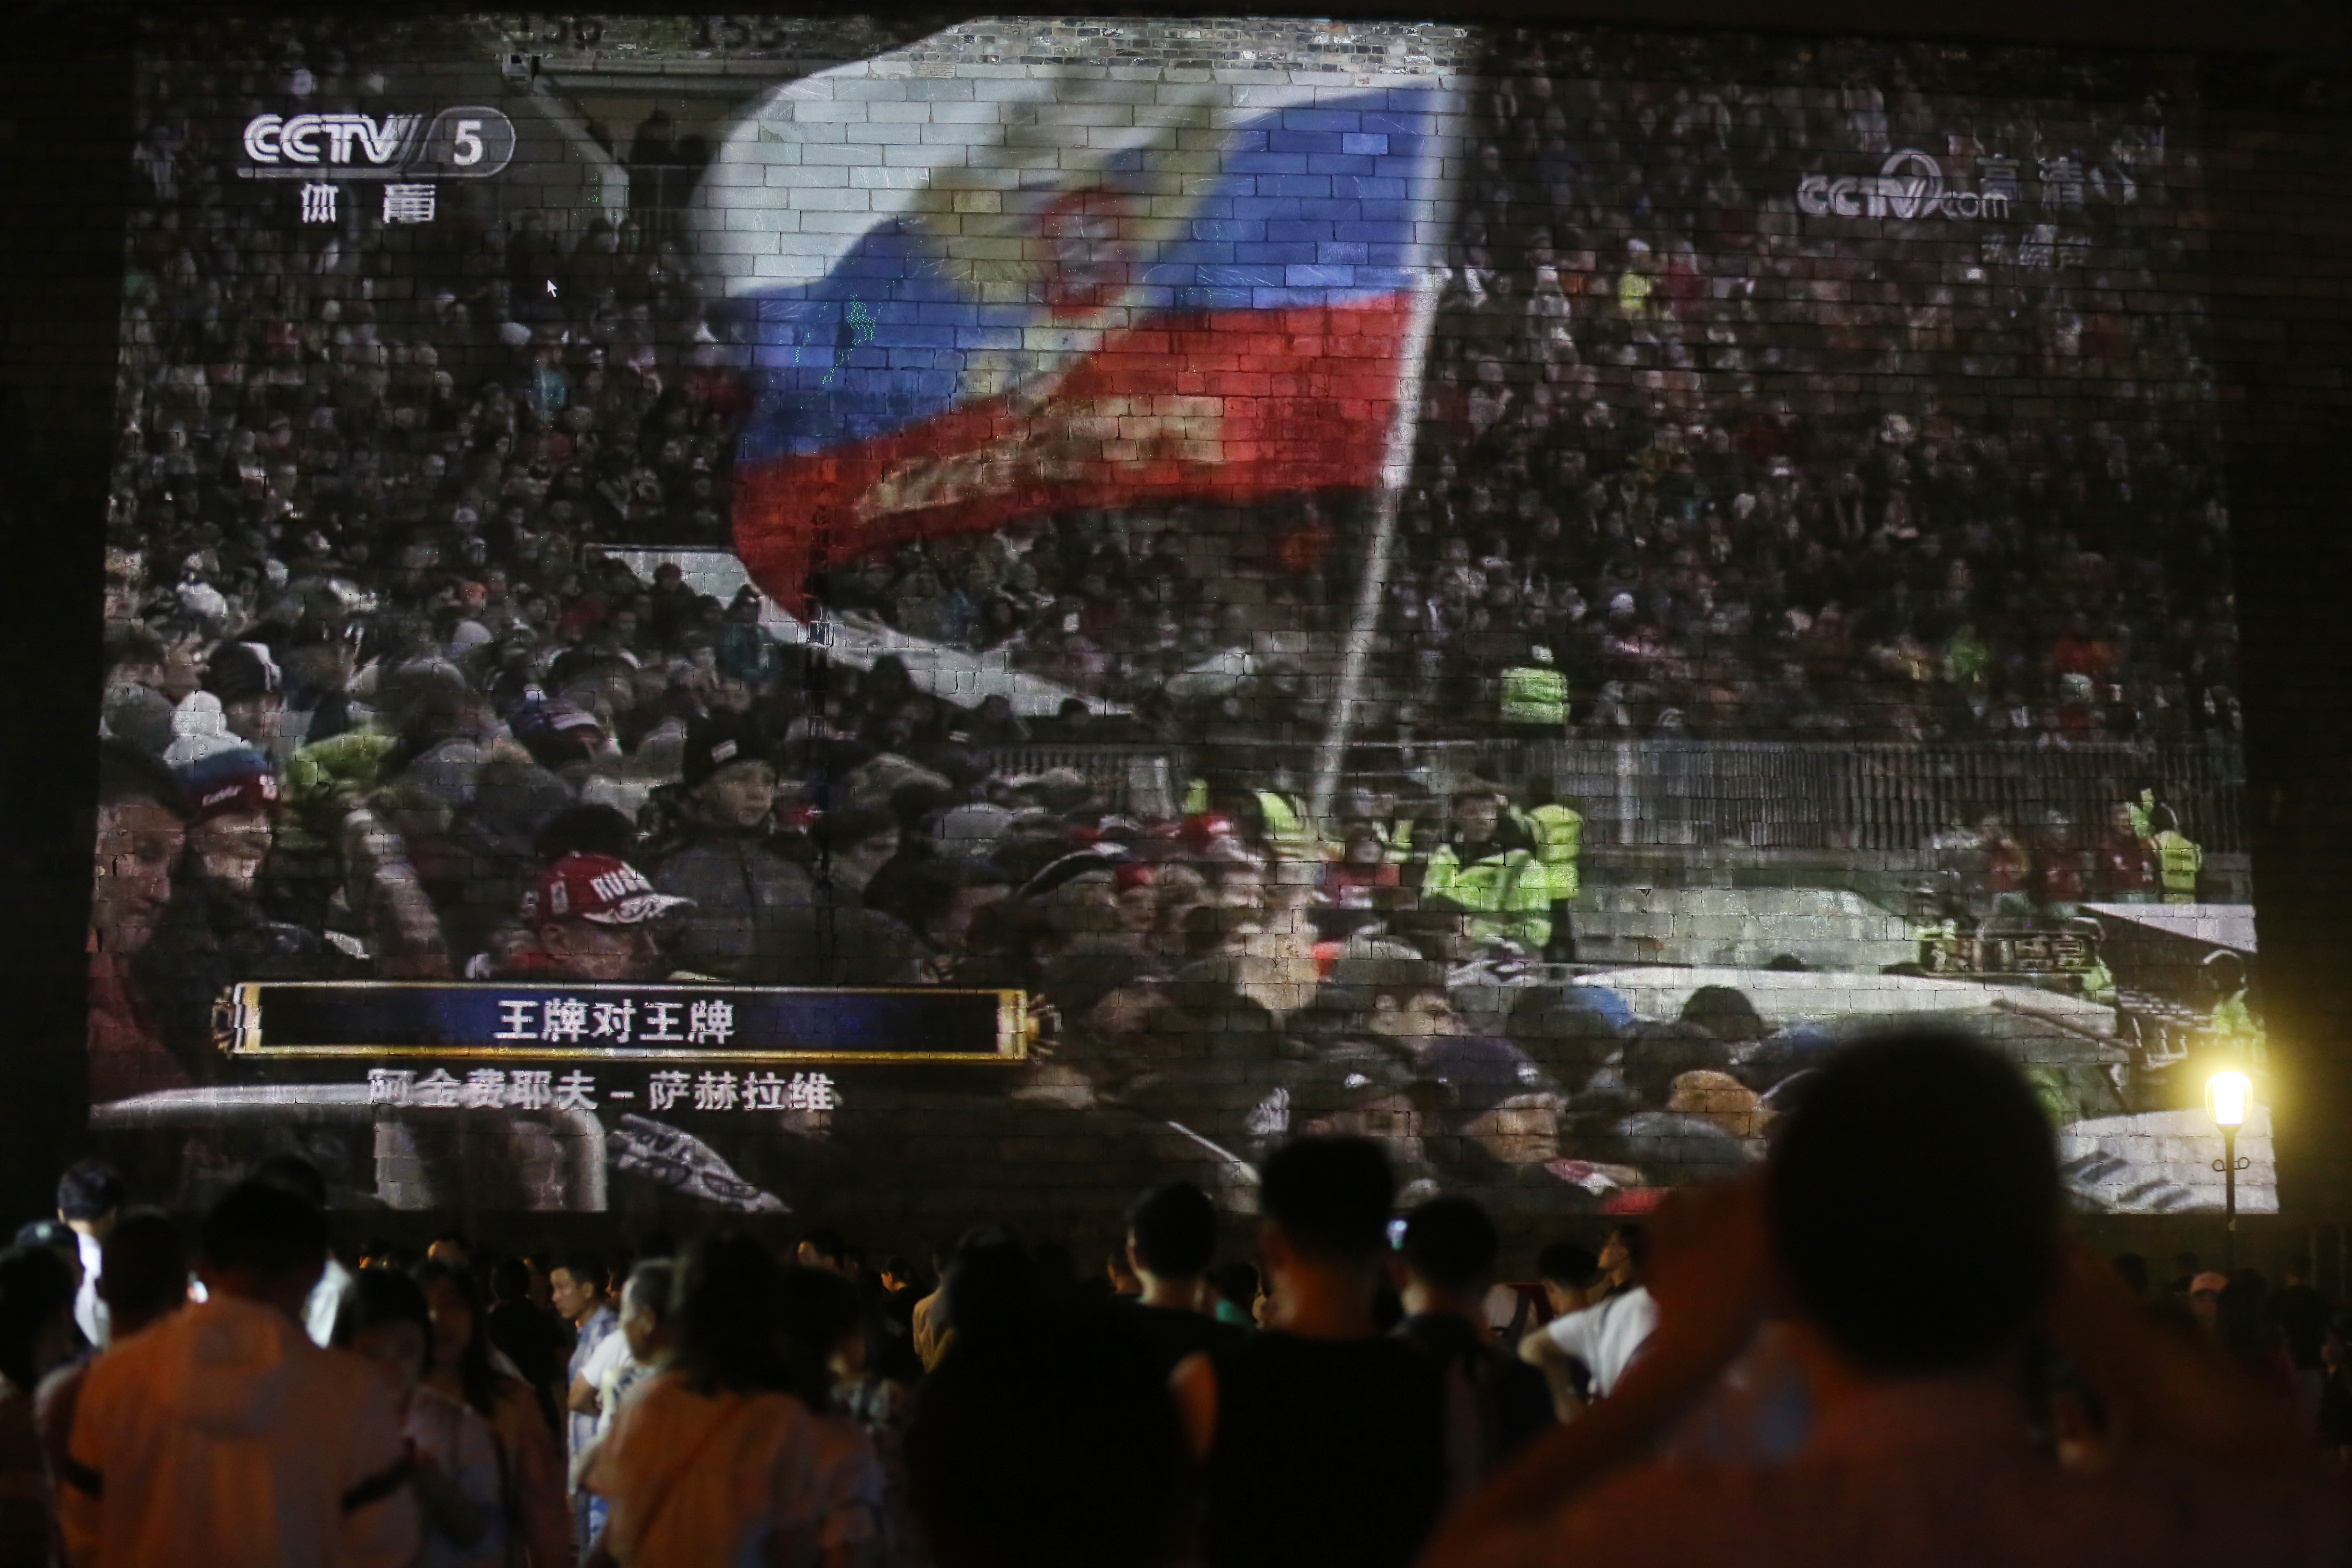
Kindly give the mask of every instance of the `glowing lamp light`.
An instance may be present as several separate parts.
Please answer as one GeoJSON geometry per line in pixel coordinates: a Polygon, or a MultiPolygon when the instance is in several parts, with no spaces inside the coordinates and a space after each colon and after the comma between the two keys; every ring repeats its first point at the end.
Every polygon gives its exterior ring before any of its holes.
{"type": "Polygon", "coordinates": [[[2223,1071],[2211,1076],[2207,1084],[2209,1106],[2216,1126],[2225,1130],[2235,1130],[2244,1125],[2251,1101],[2252,1083],[2244,1074],[2234,1071],[2223,1071]]]}

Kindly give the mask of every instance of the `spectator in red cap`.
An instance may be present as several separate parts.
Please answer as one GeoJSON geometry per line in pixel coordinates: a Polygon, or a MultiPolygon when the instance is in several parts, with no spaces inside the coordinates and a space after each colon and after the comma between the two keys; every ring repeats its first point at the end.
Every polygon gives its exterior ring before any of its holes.
{"type": "Polygon", "coordinates": [[[520,966],[547,977],[605,983],[650,980],[661,973],[662,954],[656,937],[661,919],[691,900],[658,892],[635,868],[610,855],[567,854],[542,874],[526,899],[523,917],[535,940],[520,966]]]}
{"type": "Polygon", "coordinates": [[[247,746],[214,753],[182,772],[189,817],[188,843],[207,878],[223,888],[250,895],[272,845],[279,795],[275,774],[263,754],[247,746]]]}
{"type": "Polygon", "coordinates": [[[150,1002],[161,1037],[197,1082],[205,1081],[219,1069],[211,1033],[212,1009],[226,986],[247,981],[348,979],[365,970],[318,930],[276,919],[256,892],[275,841],[279,794],[275,775],[262,753],[241,745],[204,757],[178,773],[186,818],[186,852],[174,872],[169,901],[152,938],[133,963],[134,979],[150,1002]]]}

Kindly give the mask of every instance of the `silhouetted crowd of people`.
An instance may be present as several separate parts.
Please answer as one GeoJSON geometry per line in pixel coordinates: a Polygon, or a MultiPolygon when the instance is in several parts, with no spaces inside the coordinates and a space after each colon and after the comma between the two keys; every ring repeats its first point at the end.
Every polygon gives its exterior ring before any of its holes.
{"type": "Polygon", "coordinates": [[[1084,1279],[1068,1248],[983,1224],[918,1268],[813,1228],[785,1255],[767,1235],[638,1233],[632,1249],[503,1252],[443,1233],[419,1255],[328,1212],[326,1183],[299,1155],[268,1157],[190,1226],[133,1202],[111,1166],[85,1160],[0,1259],[0,1563],[11,1564],[1426,1564],[1735,1561],[2332,1563],[2352,1546],[2340,1462],[2352,1447],[2347,1322],[2298,1262],[2274,1291],[2252,1269],[2154,1282],[2137,1256],[2103,1263],[2060,1237],[2056,1157],[2032,1089],[2005,1060],[1964,1037],[1916,1029],[1861,1041],[1818,1074],[1757,1175],[1678,1195],[1647,1223],[1619,1222],[1598,1253],[1567,1240],[1543,1248],[1529,1283],[1503,1284],[1497,1228],[1475,1201],[1445,1196],[1405,1208],[1382,1151],[1360,1138],[1302,1137],[1264,1160],[1251,1233],[1190,1183],[1167,1182],[1137,1197],[1098,1278],[1084,1279]]]}

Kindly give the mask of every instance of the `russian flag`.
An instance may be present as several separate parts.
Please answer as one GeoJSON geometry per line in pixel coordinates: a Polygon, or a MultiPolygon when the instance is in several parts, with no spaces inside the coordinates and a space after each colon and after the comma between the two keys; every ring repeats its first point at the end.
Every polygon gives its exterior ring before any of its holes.
{"type": "Polygon", "coordinates": [[[736,468],[736,548],[751,577],[787,610],[805,616],[810,574],[898,542],[1069,510],[1196,499],[1233,502],[1381,484],[1400,409],[1414,398],[1454,101],[1443,78],[1382,74],[1220,82],[1209,70],[937,61],[954,46],[944,37],[778,88],[723,142],[698,191],[698,243],[720,271],[751,344],[760,392],[736,468]]]}

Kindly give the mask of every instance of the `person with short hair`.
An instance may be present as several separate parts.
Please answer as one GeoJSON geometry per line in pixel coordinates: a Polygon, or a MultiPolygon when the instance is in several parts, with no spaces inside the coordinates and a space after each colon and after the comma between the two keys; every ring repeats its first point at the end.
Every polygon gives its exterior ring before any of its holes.
{"type": "Polygon", "coordinates": [[[1507,941],[1517,943],[1528,954],[1539,956],[1551,937],[1551,883],[1536,842],[1509,806],[1506,791],[1498,784],[1469,779],[1452,792],[1449,832],[1429,856],[1422,872],[1421,891],[1424,900],[1449,901],[1466,913],[1469,931],[1480,942],[1507,941]]]}
{"type": "Polygon", "coordinates": [[[594,1540],[603,1523],[603,1502],[579,1487],[579,1469],[587,1448],[596,1438],[595,1378],[606,1369],[597,1360],[608,1339],[618,1331],[618,1316],[606,1291],[608,1278],[604,1259],[594,1253],[570,1253],[550,1271],[556,1310],[574,1330],[574,1344],[567,1367],[565,1450],[573,1504],[575,1539],[583,1544],[594,1540]]]}
{"type": "Polygon", "coordinates": [[[1655,1329],[1656,1305],[1642,1281],[1647,1257],[1647,1233],[1639,1224],[1626,1224],[1612,1230],[1596,1262],[1600,1280],[1609,1286],[1608,1293],[1586,1306],[1556,1318],[1520,1342],[1519,1359],[1543,1372],[1553,1387],[1556,1405],[1565,1419],[1577,1407],[1562,1397],[1574,1381],[1574,1367],[1584,1368],[1591,1398],[1605,1399],[1655,1329]]]}
{"type": "Polygon", "coordinates": [[[880,1268],[878,1279],[881,1294],[879,1310],[885,1331],[900,1352],[910,1355],[911,1319],[913,1310],[924,1293],[915,1279],[910,1264],[903,1254],[886,1254],[880,1268]]]}
{"type": "Polygon", "coordinates": [[[504,1258],[492,1268],[489,1279],[490,1302],[480,1325],[491,1346],[506,1358],[530,1388],[551,1432],[560,1429],[557,1397],[568,1377],[563,1369],[571,1350],[571,1332],[552,1310],[532,1300],[534,1279],[528,1260],[519,1258],[504,1258]]]}
{"type": "Polygon", "coordinates": [[[606,1342],[622,1345],[626,1353],[610,1360],[599,1373],[597,1383],[596,1430],[599,1440],[609,1432],[615,1412],[627,1394],[666,1365],[675,1340],[672,1310],[676,1268],[671,1258],[653,1258],[635,1264],[623,1288],[618,1308],[619,1332],[606,1342]]]}
{"type": "Polygon", "coordinates": [[[1474,1199],[1444,1195],[1423,1205],[1408,1216],[1396,1251],[1395,1272],[1406,1315],[1395,1332],[1428,1354],[1467,1391],[1476,1423],[1478,1475],[1489,1475],[1526,1442],[1552,1424],[1554,1401],[1544,1376],[1496,1348],[1486,1321],[1485,1300],[1501,1244],[1493,1221],[1474,1199]]]}
{"type": "Polygon", "coordinates": [[[117,741],[100,744],[89,957],[90,979],[88,1042],[90,1101],[99,1105],[152,1090],[188,1086],[194,1077],[163,1039],[153,997],[135,964],[157,930],[175,893],[174,868],[182,862],[187,829],[184,793],[161,763],[117,741]]]}
{"type": "Polygon", "coordinates": [[[214,1568],[268,1563],[284,1568],[407,1568],[420,1549],[419,1527],[394,1396],[362,1360],[311,1343],[299,1317],[326,1258],[327,1221],[314,1206],[281,1189],[249,1181],[233,1187],[207,1215],[201,1234],[201,1274],[209,1298],[127,1339],[92,1366],[81,1394],[64,1465],[59,1519],[72,1568],[139,1568],[160,1563],[214,1568]]]}
{"type": "Polygon", "coordinates": [[[1606,1402],[1532,1447],[1451,1523],[1426,1559],[1432,1568],[1544,1568],[1605,1562],[1616,1568],[1674,1564],[2020,1565],[2322,1564],[2352,1556],[2352,1515],[2343,1489],[2275,1402],[2226,1363],[2140,1310],[2107,1263],[2059,1237],[2063,1192],[2047,1117],[2032,1087],[2009,1061],[1956,1032],[1912,1027],[1858,1042],[1820,1070],[1757,1175],[1670,1200],[1647,1278],[1660,1306],[1656,1335],[1606,1402]],[[1751,1343],[1770,1306],[1810,1386],[1811,1434],[1792,1458],[1652,1459],[1658,1444],[1751,1343]],[[2116,1418],[2109,1462],[2094,1471],[2066,1469],[2033,1442],[2020,1367],[2027,1339],[2039,1328],[2116,1418]]]}
{"type": "Polygon", "coordinates": [[[103,1349],[108,1341],[109,1327],[106,1304],[98,1286],[103,1271],[103,1242],[111,1232],[127,1198],[120,1173],[105,1160],[87,1159],[69,1166],[60,1177],[57,1193],[57,1215],[76,1236],[82,1274],[74,1306],[75,1323],[92,1348],[103,1349]]]}
{"type": "MultiPolygon", "coordinates": [[[[253,1171],[254,1179],[288,1190],[325,1213],[331,1209],[326,1181],[315,1164],[298,1153],[281,1152],[266,1157],[253,1171]]],[[[353,1276],[335,1256],[331,1243],[322,1272],[305,1309],[304,1321],[313,1342],[324,1347],[331,1343],[334,1325],[343,1292],[353,1276]]]]}
{"type": "Polygon", "coordinates": [[[671,1310],[676,1271],[672,1259],[656,1258],[632,1266],[618,1292],[618,1331],[605,1338],[580,1377],[593,1391],[587,1413],[593,1415],[595,1435],[581,1450],[572,1468],[576,1483],[595,1462],[596,1446],[606,1438],[625,1398],[666,1366],[675,1338],[671,1310]]]}
{"type": "Polygon", "coordinates": [[[1601,1274],[1597,1255],[1589,1247],[1575,1242],[1563,1241],[1547,1245],[1538,1255],[1538,1276],[1552,1317],[1561,1316],[1591,1305],[1591,1295],[1600,1285],[1601,1274]]]}
{"type": "Polygon", "coordinates": [[[1129,1206],[1124,1254],[1139,1287],[1122,1320],[1144,1339],[1170,1373],[1191,1355],[1215,1352],[1237,1341],[1240,1332],[1202,1309],[1205,1276],[1215,1253],[1217,1217],[1213,1203],[1198,1186],[1181,1180],[1165,1183],[1142,1194],[1129,1206]]]}
{"type": "Polygon", "coordinates": [[[1379,1145],[1359,1138],[1297,1138],[1272,1154],[1260,1172],[1260,1249],[1273,1284],[1273,1321],[1268,1331],[1181,1363],[1172,1382],[1192,1450],[1204,1468],[1204,1557],[1210,1568],[1325,1563],[1402,1568],[1414,1560],[1452,1494],[1468,1483],[1468,1458],[1449,1443],[1445,1384],[1438,1366],[1412,1347],[1381,1333],[1374,1306],[1384,1275],[1395,1179],[1379,1145]]]}
{"type": "Polygon", "coordinates": [[[910,1499],[936,1568],[1165,1568],[1175,1561],[1186,1493],[1182,1434],[1157,1360],[1109,1311],[1016,1318],[991,1331],[964,1336],[924,1383],[904,1440],[910,1499]]]}
{"type": "MultiPolygon", "coordinates": [[[[157,1209],[134,1207],[121,1212],[103,1244],[104,1256],[98,1289],[106,1310],[110,1345],[129,1340],[186,1303],[190,1279],[186,1248],[173,1220],[157,1209]]],[[[52,1514],[81,1392],[94,1360],[80,1357],[55,1369],[40,1383],[34,1404],[34,1419],[47,1479],[52,1514]]],[[[55,1555],[64,1561],[61,1539],[55,1555]]]]}

